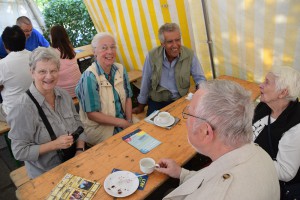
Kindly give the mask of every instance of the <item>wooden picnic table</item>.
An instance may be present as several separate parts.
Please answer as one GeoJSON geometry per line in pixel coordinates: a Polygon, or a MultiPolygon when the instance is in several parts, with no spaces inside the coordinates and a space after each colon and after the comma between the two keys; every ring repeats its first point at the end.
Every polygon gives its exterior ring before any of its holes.
{"type": "MultiPolygon", "coordinates": [[[[183,108],[190,102],[184,98],[181,98],[163,109],[182,120],[170,130],[165,129],[148,123],[143,120],[138,123],[111,137],[81,154],[34,179],[24,184],[16,190],[17,199],[45,199],[60,180],[68,173],[99,182],[103,185],[96,194],[94,199],[113,199],[105,192],[103,184],[105,179],[111,172],[115,168],[141,173],[139,169],[139,159],[146,157],[151,157],[157,161],[163,157],[167,157],[172,158],[182,165],[189,161],[196,153],[194,149],[189,144],[187,140],[187,132],[184,119],[182,119],[181,113],[183,108]],[[146,154],[142,153],[121,139],[122,137],[138,128],[146,132],[158,140],[162,142],[161,144],[146,154]]],[[[122,199],[144,199],[164,182],[168,177],[156,171],[154,171],[149,177],[144,190],[138,190],[130,196],[122,199]]]]}

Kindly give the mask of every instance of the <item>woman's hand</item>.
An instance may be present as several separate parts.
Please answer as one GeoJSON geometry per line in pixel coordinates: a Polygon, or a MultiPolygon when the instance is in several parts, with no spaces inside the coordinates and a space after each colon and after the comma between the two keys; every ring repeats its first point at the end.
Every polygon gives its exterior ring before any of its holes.
{"type": "Polygon", "coordinates": [[[124,129],[127,128],[133,124],[128,121],[124,119],[121,119],[121,123],[117,125],[119,126],[117,127],[120,127],[124,129]]]}
{"type": "Polygon", "coordinates": [[[71,135],[69,135],[65,134],[67,135],[62,135],[58,137],[55,141],[55,145],[56,149],[66,149],[70,147],[73,143],[73,136],[71,135]]]}
{"type": "Polygon", "coordinates": [[[171,177],[176,178],[180,178],[181,168],[174,160],[170,159],[169,159],[163,158],[165,159],[161,159],[158,163],[160,167],[158,168],[156,168],[156,170],[162,173],[169,175],[171,177]]]}

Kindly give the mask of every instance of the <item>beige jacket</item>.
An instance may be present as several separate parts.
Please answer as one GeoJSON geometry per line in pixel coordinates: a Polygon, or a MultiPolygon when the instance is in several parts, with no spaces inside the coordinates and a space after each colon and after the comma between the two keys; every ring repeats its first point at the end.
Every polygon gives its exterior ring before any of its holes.
{"type": "MultiPolygon", "coordinates": [[[[99,87],[99,94],[101,106],[101,112],[108,115],[115,117],[116,113],[115,108],[114,96],[112,86],[109,81],[105,77],[105,75],[101,75],[99,76],[97,72],[95,62],[87,70],[91,71],[95,76],[97,80],[99,87]]],[[[102,125],[96,122],[89,120],[86,114],[80,106],[80,118],[83,123],[85,127],[85,132],[87,136],[87,143],[93,145],[97,144],[113,135],[114,126],[102,125]]],[[[118,69],[115,75],[114,86],[119,95],[123,109],[125,112],[126,95],[124,87],[123,70],[123,66],[118,63],[114,63],[118,68],[118,69]]]]}
{"type": "Polygon", "coordinates": [[[189,200],[280,200],[280,192],[279,183],[273,161],[265,151],[258,146],[252,143],[253,144],[248,144],[241,147],[224,155],[215,161],[209,166],[197,172],[193,172],[183,169],[180,176],[180,186],[177,188],[164,198],[164,200],[180,200],[184,199],[189,200]]]}

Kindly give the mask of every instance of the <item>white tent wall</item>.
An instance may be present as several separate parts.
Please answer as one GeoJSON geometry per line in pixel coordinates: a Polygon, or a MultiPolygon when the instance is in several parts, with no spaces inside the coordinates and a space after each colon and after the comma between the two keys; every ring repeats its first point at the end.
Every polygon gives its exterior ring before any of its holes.
{"type": "MultiPolygon", "coordinates": [[[[300,18],[298,13],[300,13],[300,1],[285,0],[206,0],[206,9],[208,14],[210,33],[212,40],[213,60],[217,76],[225,74],[251,81],[259,82],[263,80],[264,75],[275,65],[288,65],[297,68],[300,72],[300,18]]],[[[212,77],[211,65],[202,5],[201,0],[88,0],[84,0],[93,21],[98,32],[103,31],[108,31],[112,33],[116,36],[118,45],[118,61],[125,65],[127,70],[134,69],[142,69],[143,63],[148,51],[159,44],[157,34],[159,26],[167,22],[174,22],[178,23],[182,31],[182,41],[183,45],[192,48],[196,53],[204,69],[206,75],[210,80],[212,77]]]]}

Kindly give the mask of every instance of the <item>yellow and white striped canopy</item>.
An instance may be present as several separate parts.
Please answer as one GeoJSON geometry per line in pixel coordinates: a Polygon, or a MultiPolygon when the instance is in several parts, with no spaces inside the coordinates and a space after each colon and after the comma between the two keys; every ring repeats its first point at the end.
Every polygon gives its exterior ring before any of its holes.
{"type": "MultiPolygon", "coordinates": [[[[217,76],[225,74],[251,81],[260,82],[268,71],[275,65],[288,65],[300,70],[300,1],[291,0],[205,0],[209,21],[210,33],[212,40],[213,59],[217,76]]],[[[105,31],[111,32],[116,36],[118,45],[118,61],[124,64],[128,70],[133,69],[142,69],[145,58],[149,50],[160,44],[158,37],[158,30],[161,25],[167,22],[177,22],[181,28],[183,45],[193,49],[197,55],[208,79],[212,79],[212,74],[207,37],[206,26],[204,20],[202,1],[198,0],[84,0],[96,28],[98,32],[105,31]]]]}

